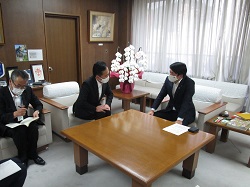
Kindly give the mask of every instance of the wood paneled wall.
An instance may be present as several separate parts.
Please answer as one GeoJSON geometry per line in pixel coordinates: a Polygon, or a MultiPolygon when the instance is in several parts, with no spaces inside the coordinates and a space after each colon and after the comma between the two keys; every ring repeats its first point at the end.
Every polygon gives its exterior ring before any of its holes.
{"type": "MultiPolygon", "coordinates": [[[[110,68],[111,61],[114,57],[118,45],[119,47],[124,48],[130,40],[131,7],[132,0],[52,0],[1,0],[3,23],[5,39],[5,44],[0,47],[0,60],[7,66],[17,66],[21,69],[29,69],[31,64],[43,64],[46,79],[48,78],[47,69],[46,46],[44,30],[44,16],[45,12],[50,13],[55,13],[80,16],[80,36],[81,58],[81,73],[82,81],[84,80],[92,74],[92,67],[95,62],[99,60],[105,61],[110,68]],[[88,10],[91,10],[107,12],[115,12],[115,19],[114,42],[103,43],[103,46],[98,46],[98,43],[88,43],[88,25],[87,14],[88,10]],[[43,61],[23,62],[16,62],[14,44],[26,44],[28,49],[43,49],[43,61]]],[[[111,84],[116,84],[118,80],[111,80],[111,84]]]]}

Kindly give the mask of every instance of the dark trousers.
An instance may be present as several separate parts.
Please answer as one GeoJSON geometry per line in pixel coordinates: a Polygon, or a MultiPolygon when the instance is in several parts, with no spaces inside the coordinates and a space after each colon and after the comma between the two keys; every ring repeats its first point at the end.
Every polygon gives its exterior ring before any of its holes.
{"type": "MultiPolygon", "coordinates": [[[[27,169],[18,158],[12,158],[11,160],[15,162],[21,169],[21,170],[7,177],[2,180],[0,180],[0,186],[3,187],[22,187],[25,181],[27,174],[27,169]]],[[[0,161],[0,164],[4,162],[9,160],[10,159],[7,159],[0,161]]],[[[2,170],[1,172],[3,172],[2,170]]]]}
{"type": "Polygon", "coordinates": [[[23,162],[25,162],[29,159],[27,158],[33,159],[37,158],[37,151],[38,131],[38,125],[35,121],[30,123],[29,127],[27,127],[24,125],[19,126],[14,128],[8,128],[5,133],[4,135],[7,137],[11,137],[13,140],[16,146],[18,151],[18,155],[19,159],[23,162]]]}
{"type": "MultiPolygon", "coordinates": [[[[162,110],[160,110],[154,113],[154,117],[155,116],[171,121],[175,122],[177,120],[178,116],[178,112],[175,110],[168,111],[164,109],[162,110]]],[[[186,126],[190,124],[191,123],[193,122],[191,121],[186,120],[188,119],[184,119],[182,123],[182,125],[185,125],[186,126]]]]}
{"type": "Polygon", "coordinates": [[[168,111],[164,109],[162,110],[156,111],[154,114],[154,116],[158,117],[171,121],[176,121],[178,116],[177,117],[178,113],[178,112],[174,110],[168,111]]]}
{"type": "Polygon", "coordinates": [[[111,111],[106,111],[104,112],[95,112],[95,113],[88,116],[83,119],[89,120],[91,120],[95,119],[95,120],[103,118],[111,115],[111,111]]]}

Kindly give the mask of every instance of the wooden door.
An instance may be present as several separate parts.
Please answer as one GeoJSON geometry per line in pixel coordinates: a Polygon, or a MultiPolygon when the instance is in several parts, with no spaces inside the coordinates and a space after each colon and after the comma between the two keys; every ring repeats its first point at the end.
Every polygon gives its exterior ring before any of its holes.
{"type": "Polygon", "coordinates": [[[48,74],[49,82],[54,83],[69,81],[75,81],[79,82],[80,79],[78,70],[80,70],[80,58],[79,53],[80,55],[79,46],[79,30],[78,19],[77,17],[57,15],[53,14],[45,14],[45,25],[46,43],[48,66],[47,64],[48,70],[48,74]]]}

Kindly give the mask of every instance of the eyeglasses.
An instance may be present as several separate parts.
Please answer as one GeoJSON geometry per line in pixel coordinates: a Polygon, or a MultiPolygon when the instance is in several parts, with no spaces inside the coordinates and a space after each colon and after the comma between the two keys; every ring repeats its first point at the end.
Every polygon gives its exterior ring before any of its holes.
{"type": "Polygon", "coordinates": [[[15,84],[13,80],[10,81],[14,84],[15,89],[16,88],[21,89],[26,89],[27,85],[22,86],[18,85],[15,84]]]}

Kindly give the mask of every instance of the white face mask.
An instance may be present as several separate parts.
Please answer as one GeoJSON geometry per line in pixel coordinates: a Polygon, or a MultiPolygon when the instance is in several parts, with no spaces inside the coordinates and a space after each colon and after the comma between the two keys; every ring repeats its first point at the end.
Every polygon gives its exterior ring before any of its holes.
{"type": "Polygon", "coordinates": [[[24,89],[17,88],[13,88],[12,91],[14,95],[15,93],[15,95],[19,96],[23,93],[24,89]]]}
{"type": "Polygon", "coordinates": [[[176,82],[178,79],[176,76],[170,75],[169,74],[168,78],[170,82],[176,82]]]}
{"type": "Polygon", "coordinates": [[[101,80],[102,83],[107,83],[109,80],[109,76],[107,77],[106,78],[101,80]]]}

